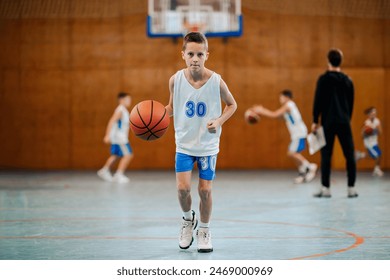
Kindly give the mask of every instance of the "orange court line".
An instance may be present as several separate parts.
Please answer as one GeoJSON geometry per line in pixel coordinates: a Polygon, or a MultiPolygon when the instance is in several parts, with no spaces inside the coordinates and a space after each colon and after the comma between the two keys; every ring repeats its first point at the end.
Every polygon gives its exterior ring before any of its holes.
{"type": "MultiPolygon", "coordinates": [[[[298,238],[302,239],[337,238],[352,238],[356,241],[352,245],[339,249],[327,252],[292,258],[290,260],[299,260],[312,258],[316,258],[338,253],[342,253],[355,248],[364,243],[365,238],[354,233],[343,230],[322,227],[318,226],[281,222],[246,220],[224,219],[214,219],[220,221],[241,223],[264,224],[268,224],[290,226],[296,227],[313,228],[341,233],[345,235],[340,237],[335,236],[327,237],[282,237],[279,239],[291,239],[298,238]]],[[[176,238],[164,237],[134,237],[106,236],[107,237],[92,236],[22,236],[18,237],[14,236],[0,236],[0,239],[72,239],[110,239],[114,240],[118,239],[139,240],[144,240],[151,239],[156,240],[167,239],[171,240],[176,238]]],[[[72,218],[58,218],[38,219],[4,220],[0,220],[0,222],[18,222],[60,220],[113,220],[130,219],[137,220],[141,217],[136,218],[126,217],[118,217],[114,218],[110,217],[104,218],[90,217],[72,218]]],[[[222,237],[226,239],[231,238],[240,239],[251,239],[260,238],[264,239],[266,238],[271,239],[274,237],[250,237],[222,237]]],[[[390,238],[385,236],[377,238],[390,238]]],[[[167,218],[163,220],[174,220],[167,218]]],[[[368,237],[372,239],[376,237],[368,237]]],[[[153,220],[152,218],[147,220],[153,220]]]]}
{"type": "Polygon", "coordinates": [[[323,253],[314,254],[305,256],[302,256],[289,259],[291,260],[300,260],[304,259],[315,258],[330,255],[332,254],[345,252],[349,250],[353,249],[364,243],[364,239],[363,237],[351,232],[330,228],[326,228],[317,226],[298,224],[282,222],[260,221],[255,221],[235,220],[224,220],[227,221],[232,221],[246,223],[250,222],[251,223],[256,223],[273,224],[280,225],[293,226],[311,228],[316,228],[324,230],[339,232],[347,235],[354,238],[355,242],[351,245],[347,247],[323,253]]]}

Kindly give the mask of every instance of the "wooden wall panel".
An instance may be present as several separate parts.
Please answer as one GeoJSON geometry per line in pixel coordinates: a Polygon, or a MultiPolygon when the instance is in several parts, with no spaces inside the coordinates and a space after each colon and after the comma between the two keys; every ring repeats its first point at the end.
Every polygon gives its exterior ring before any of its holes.
{"type": "Polygon", "coordinates": [[[117,44],[122,42],[122,35],[121,19],[117,18],[102,18],[100,19],[75,19],[71,21],[70,27],[71,31],[71,36],[70,34],[72,44],[99,44],[106,43],[117,44]]]}
{"type": "MultiPolygon", "coordinates": [[[[103,16],[92,18],[79,18],[80,10],[72,10],[75,14],[69,18],[31,18],[0,20],[0,116],[0,137],[5,148],[0,157],[0,167],[11,168],[84,169],[100,167],[109,154],[108,147],[102,141],[107,123],[116,106],[117,91],[126,91],[132,94],[134,104],[146,99],[154,99],[166,104],[169,96],[168,80],[176,71],[185,67],[181,54],[181,39],[176,43],[170,39],[147,39],[145,28],[146,11],[127,16],[103,16]],[[5,131],[15,131],[11,136],[5,131]]],[[[339,47],[345,52],[345,71],[353,78],[356,88],[356,98],[353,125],[356,146],[361,150],[362,144],[358,135],[364,116],[361,111],[370,104],[378,106],[379,115],[383,120],[385,132],[380,141],[384,151],[384,166],[390,169],[390,158],[385,148],[390,146],[390,115],[385,115],[389,102],[390,82],[390,20],[384,20],[337,17],[292,15],[244,9],[244,35],[240,38],[230,38],[227,43],[218,38],[209,39],[210,58],[206,66],[222,75],[238,102],[238,111],[223,129],[218,167],[223,168],[294,168],[293,162],[286,157],[289,135],[283,121],[263,119],[258,125],[250,126],[244,122],[243,115],[246,109],[253,104],[262,104],[272,109],[279,108],[278,94],[287,87],[292,90],[306,125],[310,128],[312,115],[312,106],[317,78],[326,70],[326,53],[330,47],[339,47]]],[[[130,136],[135,155],[131,169],[173,168],[175,150],[173,125],[164,138],[153,142],[146,142],[130,136]]],[[[333,167],[344,169],[343,157],[338,146],[334,154],[333,167]]],[[[369,161],[361,161],[358,166],[363,170],[371,166],[369,161]]],[[[319,154],[309,158],[319,163],[319,154]]],[[[112,7],[111,12],[120,7],[112,7]]]]}
{"type": "Polygon", "coordinates": [[[330,29],[331,37],[330,43],[332,47],[336,47],[343,50],[345,58],[345,67],[370,67],[383,66],[384,58],[384,32],[383,34],[384,26],[384,20],[366,19],[361,19],[342,17],[337,17],[332,20],[330,29]]]}
{"type": "Polygon", "coordinates": [[[41,70],[50,69],[64,69],[68,67],[69,63],[69,45],[60,43],[51,44],[33,43],[26,44],[21,44],[21,65],[22,69],[37,69],[41,70]]]}
{"type": "Polygon", "coordinates": [[[20,160],[18,159],[20,142],[21,142],[19,130],[17,130],[13,133],[10,134],[14,127],[22,127],[23,125],[21,118],[17,115],[19,110],[14,109],[18,106],[18,100],[14,96],[14,92],[20,92],[20,80],[19,71],[15,70],[1,70],[0,79],[0,139],[3,148],[0,157],[0,167],[10,168],[14,168],[21,164],[20,160]],[[14,137],[10,137],[11,134],[14,137]]]}
{"type": "Polygon", "coordinates": [[[0,19],[0,44],[1,48],[0,57],[0,69],[20,69],[20,59],[21,37],[21,25],[20,21],[16,20],[4,20],[0,19]]]}
{"type": "Polygon", "coordinates": [[[120,29],[120,19],[82,19],[80,20],[73,20],[71,24],[71,33],[70,37],[71,53],[71,58],[70,67],[73,69],[88,69],[105,68],[118,69],[121,64],[121,60],[123,56],[121,44],[122,36],[120,29]]]}
{"type": "Polygon", "coordinates": [[[320,18],[307,16],[306,17],[289,15],[284,15],[279,17],[278,41],[279,41],[278,53],[279,61],[278,65],[280,68],[289,67],[297,68],[302,67],[320,67],[324,65],[325,60],[325,56],[329,48],[329,39],[330,35],[329,28],[329,17],[323,17],[320,18]]]}
{"type": "MultiPolygon", "coordinates": [[[[390,67],[390,35],[389,37],[390,31],[390,19],[383,21],[384,28],[383,29],[383,37],[384,55],[384,65],[387,69],[388,68],[390,67]]],[[[388,81],[387,79],[386,81],[388,81]]]]}
{"type": "Polygon", "coordinates": [[[24,19],[21,23],[21,42],[24,44],[65,44],[67,45],[69,41],[70,24],[68,19],[59,19],[24,19]]]}
{"type": "Polygon", "coordinates": [[[5,44],[1,44],[0,59],[0,68],[3,69],[18,69],[20,66],[20,61],[21,45],[18,43],[3,43],[5,44]]]}
{"type": "Polygon", "coordinates": [[[3,142],[6,148],[2,150],[2,153],[0,166],[21,168],[69,168],[69,147],[67,139],[70,134],[69,127],[69,102],[67,93],[67,77],[62,71],[30,71],[26,70],[21,73],[7,73],[7,84],[5,90],[6,97],[2,99],[4,105],[1,109],[2,114],[1,131],[5,132],[2,136],[3,142]],[[13,82],[9,83],[11,81],[17,81],[18,85],[13,82]]]}
{"type": "Polygon", "coordinates": [[[249,10],[245,12],[244,35],[238,39],[234,38],[230,39],[227,45],[226,44],[227,51],[225,59],[228,61],[228,65],[236,67],[250,67],[255,65],[258,67],[262,66],[265,67],[277,66],[279,56],[278,49],[278,16],[276,15],[251,11],[249,10]]]}

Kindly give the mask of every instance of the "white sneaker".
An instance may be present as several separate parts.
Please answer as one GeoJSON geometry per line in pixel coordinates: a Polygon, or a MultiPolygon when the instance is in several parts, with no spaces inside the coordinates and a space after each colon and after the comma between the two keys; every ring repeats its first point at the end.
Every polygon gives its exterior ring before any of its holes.
{"type": "Polygon", "coordinates": [[[385,174],[384,173],[379,167],[380,166],[376,166],[374,169],[373,174],[373,176],[381,177],[385,174]]]}
{"type": "Polygon", "coordinates": [[[308,182],[312,181],[316,175],[317,170],[318,168],[317,164],[313,163],[310,164],[308,170],[309,168],[308,172],[305,177],[305,181],[308,182]]]}
{"type": "Polygon", "coordinates": [[[109,170],[104,168],[101,169],[97,171],[97,175],[104,180],[110,182],[112,182],[113,178],[109,170]]]}
{"type": "Polygon", "coordinates": [[[188,249],[192,244],[194,239],[193,236],[193,230],[197,227],[198,221],[195,213],[192,209],[192,220],[186,220],[183,218],[181,226],[181,229],[179,239],[179,247],[182,249],[188,249]]]}
{"type": "Polygon", "coordinates": [[[322,188],[319,190],[320,191],[316,193],[312,196],[319,198],[329,198],[331,197],[330,188],[324,187],[320,187],[322,188]]]}
{"type": "Polygon", "coordinates": [[[358,197],[358,193],[356,192],[355,187],[348,187],[348,198],[353,198],[358,197]]]}
{"type": "Polygon", "coordinates": [[[198,248],[198,252],[202,253],[206,253],[214,251],[213,250],[211,239],[211,234],[209,228],[199,228],[197,232],[197,238],[198,248]]]}
{"type": "Polygon", "coordinates": [[[130,181],[130,179],[124,175],[120,173],[116,173],[113,177],[112,181],[116,183],[122,184],[126,183],[129,183],[130,181]]]}
{"type": "Polygon", "coordinates": [[[294,178],[294,183],[296,184],[300,184],[305,182],[305,176],[302,174],[301,173],[298,177],[294,178]]]}

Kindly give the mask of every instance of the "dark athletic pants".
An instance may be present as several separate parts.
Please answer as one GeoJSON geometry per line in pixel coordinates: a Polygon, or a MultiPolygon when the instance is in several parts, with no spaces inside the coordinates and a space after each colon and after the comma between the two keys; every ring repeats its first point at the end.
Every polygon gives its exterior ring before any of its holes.
{"type": "Polygon", "coordinates": [[[356,164],[354,154],[354,146],[351,128],[349,124],[334,124],[328,127],[324,127],[324,131],[326,142],[326,146],[321,149],[321,176],[322,185],[329,188],[330,186],[331,160],[335,138],[337,134],[337,136],[341,145],[344,156],[346,160],[346,164],[348,180],[348,186],[353,187],[355,183],[356,177],[356,164]]]}

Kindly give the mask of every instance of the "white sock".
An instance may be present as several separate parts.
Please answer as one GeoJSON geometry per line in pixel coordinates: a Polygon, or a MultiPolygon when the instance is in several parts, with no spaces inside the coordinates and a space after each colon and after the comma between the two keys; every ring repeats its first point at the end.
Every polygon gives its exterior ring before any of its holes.
{"type": "Polygon", "coordinates": [[[206,223],[200,221],[199,226],[202,228],[209,228],[210,222],[206,223]]]}
{"type": "Polygon", "coordinates": [[[305,160],[302,165],[303,165],[307,168],[311,167],[310,166],[310,162],[309,162],[306,160],[305,160]]]}
{"type": "Polygon", "coordinates": [[[187,212],[183,212],[183,216],[185,220],[192,221],[192,210],[191,210],[187,212]]]}
{"type": "Polygon", "coordinates": [[[124,175],[124,172],[122,171],[117,170],[115,175],[124,175]]]}

